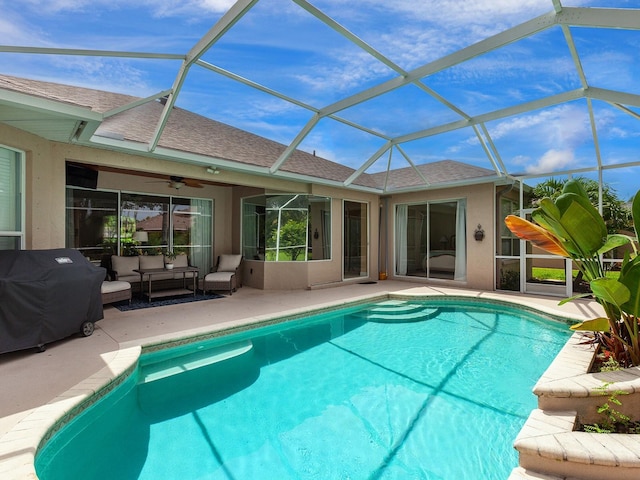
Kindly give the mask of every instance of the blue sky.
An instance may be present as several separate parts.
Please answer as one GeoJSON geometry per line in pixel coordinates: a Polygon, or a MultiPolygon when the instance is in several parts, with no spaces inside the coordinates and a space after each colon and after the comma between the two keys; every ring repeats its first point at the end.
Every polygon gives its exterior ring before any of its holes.
{"type": "MultiPolygon", "coordinates": [[[[319,109],[398,76],[396,72],[357,47],[291,0],[261,0],[202,57],[204,61],[244,77],[319,109]]],[[[227,0],[126,0],[1,0],[0,39],[1,45],[185,54],[234,3],[227,0]]],[[[504,30],[553,11],[552,0],[426,0],[317,0],[311,4],[407,72],[481,41],[504,30]]],[[[556,26],[421,79],[422,84],[471,117],[580,88],[581,84],[561,27],[556,26]]],[[[586,100],[582,99],[487,122],[486,127],[508,172],[535,174],[589,168],[596,165],[596,150],[586,100]]],[[[310,111],[231,80],[199,66],[192,66],[176,105],[289,145],[312,116],[310,111]]],[[[80,56],[19,54],[0,52],[0,73],[126,93],[145,97],[171,87],[181,61],[80,56]]],[[[569,27],[589,86],[640,95],[640,30],[614,30],[584,27],[569,27]]],[[[408,85],[337,113],[341,117],[391,137],[416,132],[461,119],[460,115],[414,85],[408,85]]],[[[628,112],[596,99],[592,103],[602,165],[619,165],[640,161],[639,107],[628,112]]],[[[325,117],[301,143],[301,148],[357,169],[383,145],[385,140],[325,117]]],[[[471,127],[403,143],[402,150],[416,164],[451,158],[487,168],[493,168],[471,127]]],[[[625,200],[640,187],[640,166],[604,171],[604,178],[625,200]]],[[[564,7],[594,7],[637,8],[636,2],[621,0],[563,0],[564,7]]],[[[400,151],[393,149],[369,167],[370,172],[409,165],[400,151]]]]}

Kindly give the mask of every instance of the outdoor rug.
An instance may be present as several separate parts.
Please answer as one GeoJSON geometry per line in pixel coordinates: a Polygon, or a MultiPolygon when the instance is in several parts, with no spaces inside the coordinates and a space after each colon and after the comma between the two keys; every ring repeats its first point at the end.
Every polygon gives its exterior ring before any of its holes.
{"type": "Polygon", "coordinates": [[[111,304],[120,311],[128,311],[155,307],[180,304],[187,303],[224,298],[224,296],[219,294],[211,293],[204,294],[198,293],[195,297],[192,295],[187,295],[172,297],[167,297],[153,300],[151,303],[146,298],[142,298],[135,294],[132,299],[130,304],[126,301],[111,304]]]}

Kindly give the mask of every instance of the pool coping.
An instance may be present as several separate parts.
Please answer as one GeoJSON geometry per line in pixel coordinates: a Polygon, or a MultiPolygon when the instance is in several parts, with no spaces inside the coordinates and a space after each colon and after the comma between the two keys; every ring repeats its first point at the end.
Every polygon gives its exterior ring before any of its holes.
{"type": "Polygon", "coordinates": [[[460,291],[453,295],[450,291],[430,292],[418,288],[400,293],[395,292],[377,293],[320,304],[310,308],[298,308],[277,313],[231,321],[202,329],[187,330],[180,333],[149,338],[137,345],[126,342],[120,344],[119,349],[101,370],[87,378],[43,406],[36,408],[0,438],[0,477],[9,480],[37,479],[34,462],[38,451],[68,421],[124,381],[137,367],[140,355],[145,352],[193,342],[241,331],[253,329],[294,319],[305,315],[314,314],[367,302],[394,299],[441,297],[447,301],[464,299],[513,306],[544,316],[567,322],[581,319],[579,315],[569,315],[558,311],[552,312],[535,305],[535,297],[530,299],[531,305],[523,305],[521,297],[509,297],[498,293],[488,292],[460,291]]]}
{"type": "Polygon", "coordinates": [[[614,434],[592,433],[574,430],[578,423],[596,423],[599,419],[596,409],[606,401],[600,389],[608,383],[606,392],[623,391],[628,394],[618,397],[623,403],[615,409],[636,417],[640,409],[640,366],[609,372],[589,373],[595,354],[594,347],[585,343],[584,334],[575,332],[535,385],[533,391],[538,397],[538,408],[532,411],[514,442],[514,447],[519,453],[519,467],[514,470],[508,480],[539,479],[559,479],[628,480],[640,478],[640,434],[614,434]]]}
{"type": "Polygon", "coordinates": [[[298,308],[271,314],[222,323],[203,329],[184,330],[180,335],[161,335],[157,337],[151,337],[139,345],[133,345],[129,342],[121,343],[114,356],[107,361],[107,365],[94,374],[85,379],[44,405],[35,409],[31,412],[0,438],[0,479],[9,480],[38,479],[35,467],[35,457],[50,438],[73,418],[102,398],[127,379],[136,369],[142,353],[200,341],[242,331],[246,331],[295,319],[303,316],[390,298],[391,292],[364,295],[346,300],[333,301],[317,305],[312,308],[298,308]]]}

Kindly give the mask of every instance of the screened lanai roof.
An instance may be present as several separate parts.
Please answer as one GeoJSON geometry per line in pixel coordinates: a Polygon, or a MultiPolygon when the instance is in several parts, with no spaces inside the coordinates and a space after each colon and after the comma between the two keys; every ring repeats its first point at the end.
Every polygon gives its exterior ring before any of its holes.
{"type": "MultiPolygon", "coordinates": [[[[302,154],[328,159],[348,169],[335,182],[354,188],[372,187],[381,192],[433,186],[428,166],[448,159],[491,171],[498,178],[536,181],[552,176],[578,174],[607,182],[626,200],[640,187],[640,81],[640,12],[624,0],[530,0],[428,1],[262,0],[173,2],[168,0],[67,2],[33,0],[19,5],[4,5],[0,54],[2,74],[93,88],[130,95],[132,103],[91,117],[75,141],[117,148],[134,148],[117,132],[106,130],[107,120],[162,98],[166,99],[143,144],[146,153],[159,152],[176,106],[281,144],[262,158],[264,174],[286,177],[293,174],[290,166],[302,154]]],[[[198,155],[181,160],[233,168],[223,157],[198,155]]],[[[0,91],[0,101],[14,105],[21,99],[0,91]]]]}

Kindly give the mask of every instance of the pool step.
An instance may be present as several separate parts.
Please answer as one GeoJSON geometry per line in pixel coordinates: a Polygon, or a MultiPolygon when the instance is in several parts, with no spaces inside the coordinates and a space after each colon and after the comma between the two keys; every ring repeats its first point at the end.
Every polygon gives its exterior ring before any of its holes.
{"type": "Polygon", "coordinates": [[[415,322],[427,320],[434,317],[438,312],[438,307],[429,306],[401,301],[388,301],[380,304],[361,313],[362,317],[371,322],[390,323],[396,323],[415,322]]]}
{"type": "Polygon", "coordinates": [[[190,353],[185,354],[178,357],[161,360],[155,363],[147,363],[141,367],[141,372],[138,383],[148,383],[192,370],[230,359],[249,352],[253,347],[251,340],[242,341],[211,348],[201,347],[190,353]]]}

